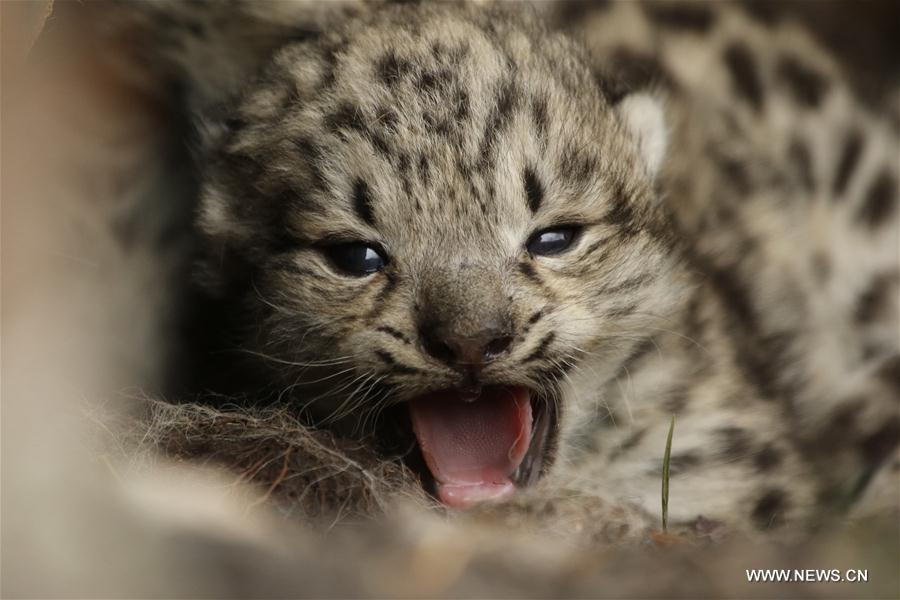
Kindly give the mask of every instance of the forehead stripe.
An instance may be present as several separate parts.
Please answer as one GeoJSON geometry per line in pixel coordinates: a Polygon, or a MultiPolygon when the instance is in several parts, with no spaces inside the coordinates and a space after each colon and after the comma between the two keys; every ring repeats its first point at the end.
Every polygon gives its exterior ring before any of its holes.
{"type": "Polygon", "coordinates": [[[375,226],[375,221],[372,209],[371,197],[369,191],[368,184],[360,178],[357,178],[354,184],[353,195],[353,205],[357,214],[362,221],[371,226],[375,226]]]}
{"type": "Polygon", "coordinates": [[[524,174],[524,188],[528,205],[532,213],[536,213],[539,209],[543,200],[544,193],[542,185],[534,171],[530,167],[525,169],[524,174]]]}

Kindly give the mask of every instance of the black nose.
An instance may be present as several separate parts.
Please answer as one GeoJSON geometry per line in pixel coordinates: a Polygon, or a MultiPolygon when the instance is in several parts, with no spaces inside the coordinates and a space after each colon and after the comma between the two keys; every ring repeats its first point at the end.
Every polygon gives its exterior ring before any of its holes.
{"type": "Polygon", "coordinates": [[[485,329],[473,335],[463,336],[444,331],[439,327],[424,327],[421,332],[423,346],[426,352],[435,358],[451,366],[481,367],[506,353],[512,341],[512,337],[502,330],[495,328],[485,329]]]}

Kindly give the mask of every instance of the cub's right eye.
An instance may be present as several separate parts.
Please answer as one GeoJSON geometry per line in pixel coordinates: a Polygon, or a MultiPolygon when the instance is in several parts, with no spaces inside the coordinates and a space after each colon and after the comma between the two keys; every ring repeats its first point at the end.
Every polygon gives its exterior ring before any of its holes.
{"type": "Polygon", "coordinates": [[[387,265],[387,259],[379,249],[373,245],[361,242],[338,243],[325,247],[322,251],[336,269],[347,275],[361,277],[381,271],[387,265]]]}

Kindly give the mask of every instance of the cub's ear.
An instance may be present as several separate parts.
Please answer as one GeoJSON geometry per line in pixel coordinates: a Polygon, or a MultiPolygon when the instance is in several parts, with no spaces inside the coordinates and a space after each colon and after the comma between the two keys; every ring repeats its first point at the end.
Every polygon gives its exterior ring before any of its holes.
{"type": "Polygon", "coordinates": [[[651,177],[655,177],[661,166],[665,155],[668,137],[662,101],[647,93],[640,92],[625,96],[617,105],[616,109],[629,132],[635,139],[646,170],[651,177]]]}

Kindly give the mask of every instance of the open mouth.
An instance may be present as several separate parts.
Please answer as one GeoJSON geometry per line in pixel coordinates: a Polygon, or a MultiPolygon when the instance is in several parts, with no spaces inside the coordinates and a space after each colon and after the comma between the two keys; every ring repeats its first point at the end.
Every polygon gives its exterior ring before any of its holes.
{"type": "Polygon", "coordinates": [[[434,484],[434,494],[445,504],[455,507],[466,507],[482,501],[497,500],[510,496],[516,488],[528,485],[539,477],[555,434],[557,415],[549,403],[538,398],[527,388],[519,386],[493,386],[484,388],[477,398],[464,400],[461,394],[453,390],[444,390],[419,397],[408,404],[413,428],[423,458],[434,484]]]}

